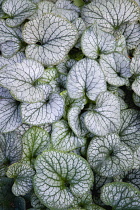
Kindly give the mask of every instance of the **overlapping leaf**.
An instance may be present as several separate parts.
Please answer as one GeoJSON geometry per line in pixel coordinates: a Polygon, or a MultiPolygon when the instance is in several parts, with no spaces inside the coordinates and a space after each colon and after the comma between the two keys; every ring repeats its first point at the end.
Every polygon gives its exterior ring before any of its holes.
{"type": "Polygon", "coordinates": [[[36,161],[35,164],[36,174],[34,178],[34,187],[36,195],[37,195],[42,203],[46,206],[50,208],[54,208],[61,209],[70,207],[70,206],[73,202],[75,196],[81,196],[88,192],[92,184],[93,180],[93,175],[91,170],[86,160],[77,155],[73,153],[67,153],[55,151],[47,151],[42,153],[42,155],[38,156],[36,161]],[[60,198],[62,199],[57,199],[60,198]]]}
{"type": "Polygon", "coordinates": [[[2,8],[4,12],[8,15],[8,18],[6,20],[6,24],[11,27],[15,27],[21,24],[23,21],[34,13],[36,8],[36,5],[34,4],[29,0],[5,0],[2,5],[2,8]]]}
{"type": "Polygon", "coordinates": [[[48,13],[51,13],[54,7],[54,3],[53,2],[49,2],[49,1],[44,0],[39,2],[38,1],[37,8],[37,9],[33,15],[28,18],[31,20],[39,18],[44,15],[48,13]]]}
{"type": "Polygon", "coordinates": [[[36,85],[36,81],[43,75],[44,71],[44,67],[39,63],[33,60],[25,60],[21,63],[16,63],[15,65],[9,66],[9,65],[5,67],[1,70],[0,79],[0,84],[8,88],[11,92],[11,93],[17,100],[31,103],[35,102],[42,101],[45,97],[44,91],[40,86],[36,85]]]}
{"type": "Polygon", "coordinates": [[[133,49],[137,47],[140,42],[140,24],[137,22],[133,22],[135,23],[128,23],[123,25],[120,29],[124,36],[125,36],[126,42],[128,49],[133,49]]]}
{"type": "Polygon", "coordinates": [[[6,173],[9,178],[14,178],[14,183],[12,187],[12,191],[14,195],[18,196],[20,195],[24,195],[29,192],[32,188],[32,178],[35,172],[34,171],[29,165],[19,163],[15,163],[10,166],[9,167],[7,171],[7,173],[6,173]]]}
{"type": "Polygon", "coordinates": [[[62,117],[64,108],[64,102],[61,96],[57,94],[53,93],[55,94],[50,94],[50,95],[46,100],[46,101],[35,103],[30,104],[26,103],[23,103],[21,107],[22,117],[24,122],[28,124],[35,125],[39,125],[48,123],[52,123],[59,120],[62,117]]]}
{"type": "Polygon", "coordinates": [[[96,135],[103,136],[109,133],[112,133],[119,130],[120,124],[120,104],[119,100],[116,96],[109,92],[104,92],[98,95],[96,102],[96,107],[87,112],[85,116],[85,124],[88,130],[96,135]]]}
{"type": "Polygon", "coordinates": [[[87,128],[85,126],[84,121],[84,117],[86,113],[82,113],[82,109],[85,107],[81,106],[73,106],[73,107],[69,109],[68,114],[68,122],[71,128],[76,135],[80,137],[81,136],[85,136],[88,132],[87,128]]]}
{"type": "Polygon", "coordinates": [[[42,151],[49,148],[50,142],[50,136],[47,131],[43,130],[42,128],[36,127],[31,127],[30,129],[25,132],[22,138],[23,148],[22,161],[26,162],[33,165],[34,161],[39,154],[41,154],[42,151]]]}
{"type": "Polygon", "coordinates": [[[128,79],[131,75],[130,70],[130,60],[123,55],[118,53],[111,53],[113,54],[106,55],[102,55],[100,60],[100,64],[103,71],[105,75],[106,79],[107,82],[112,85],[118,86],[122,86],[128,83],[128,79]]]}
{"type": "Polygon", "coordinates": [[[81,45],[83,53],[88,57],[92,59],[96,59],[102,54],[107,54],[113,52],[115,49],[115,38],[110,34],[102,31],[101,28],[99,28],[97,24],[94,24],[85,31],[82,36],[81,41],[81,45]]]}
{"type": "Polygon", "coordinates": [[[121,209],[126,210],[130,209],[135,210],[133,209],[138,210],[140,207],[140,192],[130,184],[122,182],[113,182],[115,183],[106,184],[102,189],[101,198],[103,202],[107,205],[111,206],[115,209],[113,210],[119,210],[121,209]]]}
{"type": "Polygon", "coordinates": [[[140,115],[139,111],[132,109],[126,109],[128,110],[123,110],[121,113],[121,124],[119,132],[120,140],[130,147],[131,149],[135,151],[135,150],[139,145],[140,147],[140,140],[139,142],[140,136],[140,115]]]}
{"type": "Polygon", "coordinates": [[[140,107],[140,96],[139,96],[134,93],[133,96],[133,100],[136,106],[140,107]]]}
{"type": "Polygon", "coordinates": [[[136,169],[134,169],[130,171],[127,173],[126,172],[124,178],[123,176],[123,181],[134,185],[134,187],[138,188],[140,191],[140,178],[139,180],[140,174],[140,168],[136,169]]]}
{"type": "Polygon", "coordinates": [[[93,138],[93,139],[90,143],[89,147],[88,148],[88,161],[92,168],[98,173],[102,176],[111,177],[115,176],[119,174],[123,171],[132,169],[133,163],[133,153],[129,147],[121,143],[118,135],[114,134],[109,134],[109,135],[102,137],[93,138]]]}
{"type": "Polygon", "coordinates": [[[26,55],[28,58],[32,58],[38,61],[47,66],[49,65],[53,65],[57,64],[63,60],[71,48],[72,48],[76,41],[78,36],[76,28],[70,23],[67,20],[52,14],[47,14],[40,18],[41,19],[36,19],[25,24],[25,26],[23,30],[23,37],[25,41],[25,42],[29,44],[27,48],[26,49],[26,55]]]}
{"type": "Polygon", "coordinates": [[[84,6],[82,10],[82,17],[88,25],[92,25],[96,20],[98,23],[102,28],[102,30],[113,33],[120,28],[121,25],[129,21],[131,22],[135,21],[139,19],[139,8],[137,4],[133,1],[129,0],[107,0],[109,1],[103,0],[94,0],[89,4],[84,6]]]}
{"type": "Polygon", "coordinates": [[[5,132],[9,132],[14,130],[19,126],[21,125],[22,121],[20,110],[20,102],[15,100],[16,99],[10,98],[3,98],[1,99],[0,100],[0,132],[5,133],[5,132]]]}
{"type": "Polygon", "coordinates": [[[22,143],[21,138],[15,133],[17,132],[10,132],[6,134],[0,134],[0,160],[1,158],[0,165],[0,176],[4,176],[8,166],[16,162],[21,160],[22,154],[22,143]]]}
{"type": "Polygon", "coordinates": [[[96,61],[86,58],[84,59],[83,59],[78,62],[73,66],[68,75],[67,83],[67,87],[68,93],[71,98],[76,99],[82,97],[86,95],[89,99],[94,101],[100,93],[106,90],[106,84],[103,72],[102,71],[99,65],[96,61]]]}
{"type": "Polygon", "coordinates": [[[51,141],[53,149],[64,151],[71,151],[77,148],[81,147],[85,145],[85,139],[81,137],[81,138],[76,136],[71,129],[68,124],[67,121],[62,120],[53,124],[52,129],[51,137],[51,141]]]}

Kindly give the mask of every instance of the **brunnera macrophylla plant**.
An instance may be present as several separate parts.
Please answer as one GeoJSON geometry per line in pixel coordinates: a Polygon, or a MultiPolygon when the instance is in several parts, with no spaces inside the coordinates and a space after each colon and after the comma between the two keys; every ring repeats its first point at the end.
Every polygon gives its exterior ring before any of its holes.
{"type": "Polygon", "coordinates": [[[48,210],[140,210],[140,0],[0,0],[0,209],[11,210],[48,210]]]}

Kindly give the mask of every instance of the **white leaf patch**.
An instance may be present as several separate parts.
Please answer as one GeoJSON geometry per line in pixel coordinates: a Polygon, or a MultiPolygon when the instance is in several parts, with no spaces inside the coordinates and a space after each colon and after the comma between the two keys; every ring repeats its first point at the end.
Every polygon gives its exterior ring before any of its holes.
{"type": "Polygon", "coordinates": [[[47,66],[50,65],[55,65],[62,61],[73,46],[75,43],[78,37],[78,33],[75,27],[69,22],[67,20],[55,15],[51,14],[47,14],[40,18],[41,19],[36,19],[25,24],[25,26],[23,30],[23,37],[25,41],[25,42],[29,44],[26,49],[26,55],[28,58],[32,58],[38,61],[47,66]]]}
{"type": "Polygon", "coordinates": [[[88,130],[96,135],[101,136],[118,131],[118,130],[120,127],[120,103],[118,97],[109,92],[102,92],[97,98],[96,103],[96,107],[90,111],[89,110],[85,116],[85,124],[88,130]]]}
{"type": "Polygon", "coordinates": [[[94,0],[89,4],[84,6],[82,10],[82,17],[88,25],[92,25],[96,20],[98,23],[102,28],[102,30],[113,33],[120,28],[121,25],[129,21],[133,22],[139,19],[139,8],[137,4],[133,1],[129,0],[107,0],[109,1],[103,0],[94,0]]]}
{"type": "Polygon", "coordinates": [[[94,101],[100,93],[106,90],[106,84],[103,72],[102,71],[99,65],[96,61],[86,58],[84,59],[83,59],[78,62],[73,66],[68,75],[67,82],[67,87],[68,93],[71,98],[76,99],[85,96],[85,94],[90,99],[94,101]]]}
{"type": "Polygon", "coordinates": [[[50,97],[45,101],[31,104],[25,103],[24,102],[21,106],[21,110],[23,121],[28,124],[35,125],[41,125],[47,123],[52,123],[59,120],[62,117],[64,108],[64,102],[61,96],[55,93],[48,96],[50,97]]]}
{"type": "Polygon", "coordinates": [[[5,13],[8,14],[9,18],[6,19],[6,24],[10,27],[15,27],[21,24],[23,21],[34,13],[36,8],[36,5],[34,4],[29,0],[5,0],[2,5],[2,8],[5,13]]]}
{"type": "Polygon", "coordinates": [[[102,54],[107,54],[113,52],[115,49],[115,38],[110,34],[102,31],[101,28],[99,28],[97,24],[94,24],[83,33],[81,40],[81,45],[83,53],[88,57],[92,59],[96,59],[102,54]]]}
{"type": "Polygon", "coordinates": [[[38,79],[43,75],[44,71],[44,67],[39,63],[33,60],[25,60],[21,63],[15,63],[17,64],[11,66],[9,65],[1,69],[0,73],[0,84],[8,88],[11,92],[11,93],[17,100],[31,103],[41,101],[45,98],[44,90],[39,86],[36,83],[37,79],[38,79]]]}

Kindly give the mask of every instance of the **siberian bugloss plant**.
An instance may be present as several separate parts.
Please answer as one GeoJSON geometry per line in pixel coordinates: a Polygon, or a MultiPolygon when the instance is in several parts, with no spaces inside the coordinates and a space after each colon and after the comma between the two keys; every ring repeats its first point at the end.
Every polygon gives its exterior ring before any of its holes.
{"type": "Polygon", "coordinates": [[[140,205],[140,0],[56,0],[0,0],[0,126],[0,209],[7,210],[83,210],[140,210],[140,205]]]}

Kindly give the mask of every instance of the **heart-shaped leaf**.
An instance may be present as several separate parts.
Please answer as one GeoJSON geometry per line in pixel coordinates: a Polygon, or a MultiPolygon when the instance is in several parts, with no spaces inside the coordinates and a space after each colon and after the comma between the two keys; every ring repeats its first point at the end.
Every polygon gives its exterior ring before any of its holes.
{"type": "Polygon", "coordinates": [[[20,195],[24,195],[29,192],[32,188],[32,178],[35,172],[34,171],[30,166],[25,164],[19,163],[15,163],[10,166],[9,167],[6,174],[7,174],[7,177],[12,178],[14,178],[14,183],[12,187],[12,191],[14,195],[18,196],[20,195]]]}
{"type": "Polygon", "coordinates": [[[47,66],[50,65],[55,65],[61,62],[75,43],[78,37],[77,31],[75,27],[69,22],[67,20],[55,15],[51,14],[47,14],[38,19],[36,19],[25,24],[23,31],[23,37],[25,41],[25,42],[29,44],[27,48],[26,49],[26,55],[28,58],[32,58],[38,61],[47,66]],[[38,28],[38,30],[35,29],[38,28]]]}
{"type": "Polygon", "coordinates": [[[56,151],[46,151],[41,154],[43,155],[38,156],[36,161],[35,162],[36,176],[35,174],[34,181],[34,185],[35,193],[43,204],[49,208],[54,208],[61,209],[70,207],[70,206],[73,202],[75,196],[81,196],[88,192],[93,182],[93,175],[91,170],[86,160],[79,156],[73,153],[68,153],[56,151]],[[43,189],[42,187],[43,184],[43,189]],[[57,199],[60,198],[62,199],[57,199]]]}
{"type": "Polygon", "coordinates": [[[81,147],[85,145],[85,140],[84,138],[80,138],[75,135],[69,126],[67,122],[67,121],[62,120],[55,123],[53,123],[51,137],[51,141],[53,149],[64,151],[71,151],[77,148],[81,147]]]}
{"type": "Polygon", "coordinates": [[[108,33],[102,31],[97,24],[94,24],[85,31],[82,36],[81,41],[81,45],[83,53],[88,57],[92,59],[97,59],[99,58],[101,54],[107,54],[113,52],[115,49],[115,40],[114,36],[108,33]]]}
{"type": "Polygon", "coordinates": [[[106,92],[101,93],[97,98],[96,103],[96,107],[87,112],[87,113],[85,116],[85,124],[88,130],[96,135],[103,136],[109,133],[117,132],[120,127],[120,103],[118,97],[117,97],[111,93],[106,91],[106,92]]]}
{"type": "Polygon", "coordinates": [[[5,133],[5,132],[9,132],[14,130],[19,126],[21,125],[22,121],[20,110],[20,103],[21,102],[17,101],[11,97],[12,98],[4,98],[0,99],[0,132],[5,133]]]}
{"type": "Polygon", "coordinates": [[[68,93],[71,98],[76,99],[82,97],[86,95],[89,99],[94,101],[100,93],[106,90],[106,84],[103,72],[102,71],[99,65],[96,61],[86,58],[84,59],[83,59],[78,62],[73,66],[68,75],[67,83],[67,87],[68,93]]]}
{"type": "Polygon", "coordinates": [[[4,176],[8,166],[16,162],[21,160],[22,154],[22,143],[21,139],[17,134],[16,132],[10,132],[6,134],[0,134],[0,158],[1,156],[0,164],[0,176],[4,176]],[[3,174],[1,174],[2,170],[3,172],[3,174]]]}
{"type": "Polygon", "coordinates": [[[138,146],[140,146],[140,140],[139,142],[140,136],[140,115],[139,111],[132,109],[126,109],[128,110],[123,110],[121,113],[121,124],[119,132],[120,140],[123,142],[133,150],[135,151],[138,146]]]}
{"type": "Polygon", "coordinates": [[[17,64],[11,66],[9,65],[5,67],[1,70],[0,79],[0,84],[8,88],[11,92],[11,93],[17,100],[31,103],[35,102],[42,101],[45,97],[44,91],[40,86],[36,85],[36,81],[43,75],[44,71],[44,67],[39,63],[33,60],[25,60],[21,63],[15,63],[17,64]]]}
{"type": "Polygon", "coordinates": [[[121,210],[119,209],[128,210],[138,210],[140,207],[140,192],[130,184],[122,182],[112,182],[114,183],[110,183],[103,186],[101,196],[102,201],[107,205],[112,206],[114,210],[121,210]]]}
{"type": "Polygon", "coordinates": [[[106,79],[107,82],[112,85],[117,86],[122,86],[126,84],[127,84],[127,78],[131,77],[130,68],[130,60],[123,55],[118,53],[111,53],[113,54],[106,55],[102,55],[100,59],[100,64],[103,72],[104,72],[106,79]]]}
{"type": "Polygon", "coordinates": [[[115,134],[110,134],[108,135],[103,137],[99,137],[93,138],[93,139],[90,143],[89,147],[88,148],[88,161],[92,168],[98,173],[102,176],[111,177],[118,175],[123,171],[132,169],[133,163],[133,153],[129,147],[122,143],[121,142],[119,136],[115,134]]]}
{"type": "Polygon", "coordinates": [[[137,4],[133,1],[129,0],[117,0],[119,1],[113,0],[107,0],[109,1],[103,0],[94,0],[89,4],[84,6],[82,10],[82,17],[88,25],[92,25],[96,20],[98,23],[102,28],[102,30],[114,33],[114,31],[118,30],[122,24],[123,24],[129,21],[133,22],[139,19],[139,8],[137,4]]]}
{"type": "Polygon", "coordinates": [[[25,132],[22,139],[23,147],[22,161],[26,162],[30,164],[33,164],[36,157],[44,150],[49,148],[50,140],[50,136],[47,131],[46,131],[41,128],[37,127],[31,127],[30,129],[25,132]]]}
{"type": "Polygon", "coordinates": [[[61,96],[57,94],[54,93],[50,95],[46,101],[31,104],[25,103],[24,102],[21,106],[21,110],[23,121],[28,124],[35,125],[39,125],[47,123],[52,123],[59,120],[62,117],[64,108],[64,102],[61,96]]]}
{"type": "Polygon", "coordinates": [[[23,21],[34,13],[36,8],[36,5],[34,4],[29,0],[5,0],[2,5],[2,8],[5,13],[8,14],[8,18],[6,20],[6,24],[11,27],[15,27],[21,24],[23,21]]]}

